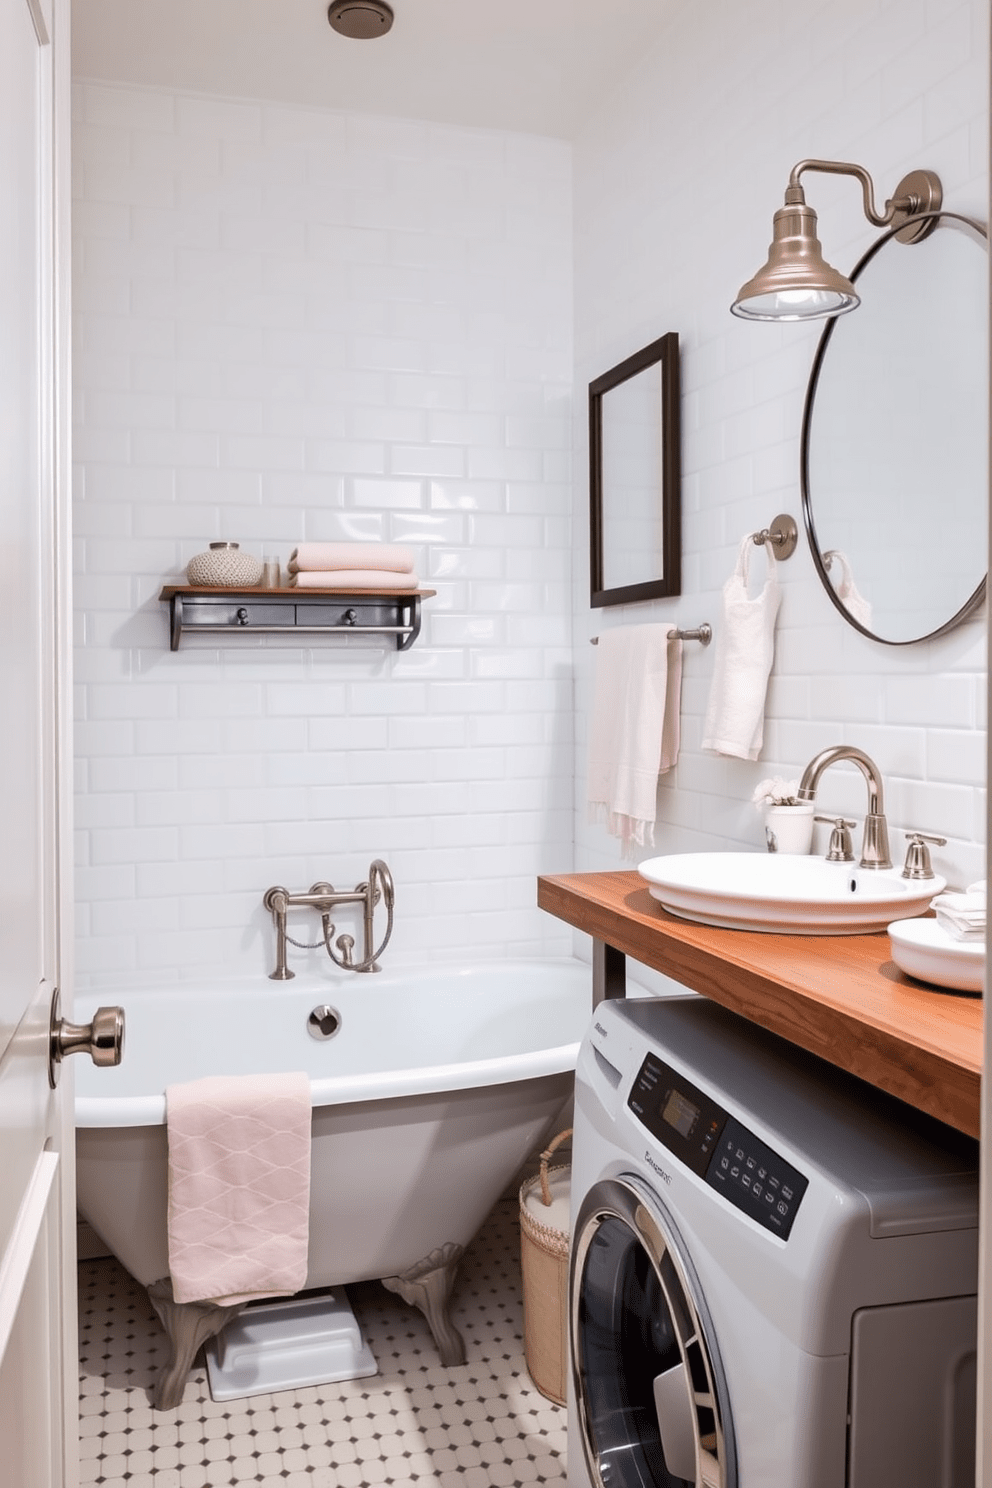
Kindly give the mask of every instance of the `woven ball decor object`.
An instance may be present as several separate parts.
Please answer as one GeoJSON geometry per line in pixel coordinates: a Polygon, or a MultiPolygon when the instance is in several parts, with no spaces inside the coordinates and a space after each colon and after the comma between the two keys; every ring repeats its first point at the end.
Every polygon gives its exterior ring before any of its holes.
{"type": "Polygon", "coordinates": [[[186,570],[187,579],[190,585],[224,587],[231,586],[256,587],[262,578],[263,566],[261,560],[249,554],[240,552],[237,542],[211,542],[208,551],[198,554],[190,560],[186,570]]]}

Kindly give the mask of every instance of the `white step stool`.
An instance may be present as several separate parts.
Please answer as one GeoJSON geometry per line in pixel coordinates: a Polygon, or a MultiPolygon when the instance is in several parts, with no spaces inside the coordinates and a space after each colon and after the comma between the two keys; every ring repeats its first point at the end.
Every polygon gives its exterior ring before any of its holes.
{"type": "Polygon", "coordinates": [[[210,1391],[216,1402],[283,1390],[376,1375],[378,1364],[363,1339],[355,1316],[342,1290],[336,1293],[264,1303],[247,1308],[205,1345],[210,1391]]]}

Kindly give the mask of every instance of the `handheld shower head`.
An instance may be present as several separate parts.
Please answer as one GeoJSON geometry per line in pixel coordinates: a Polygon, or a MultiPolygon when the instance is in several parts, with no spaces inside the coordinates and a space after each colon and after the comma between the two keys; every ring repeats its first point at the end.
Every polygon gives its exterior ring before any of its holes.
{"type": "Polygon", "coordinates": [[[370,866],[370,880],[377,881],[387,910],[392,910],[395,900],[395,892],[394,885],[390,870],[383,860],[375,859],[370,866]]]}

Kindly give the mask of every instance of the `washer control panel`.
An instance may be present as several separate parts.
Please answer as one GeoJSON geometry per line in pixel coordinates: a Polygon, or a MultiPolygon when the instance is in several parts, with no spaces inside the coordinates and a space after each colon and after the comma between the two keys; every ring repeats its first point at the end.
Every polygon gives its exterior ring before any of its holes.
{"type": "Polygon", "coordinates": [[[729,1114],[714,1101],[650,1052],[645,1058],[628,1097],[628,1107],[647,1129],[699,1177],[706,1177],[729,1114]]]}
{"type": "Polygon", "coordinates": [[[645,1057],[628,1097],[627,1106],[651,1134],[689,1168],[736,1207],[780,1238],[787,1239],[808,1183],[808,1179],[713,1100],[653,1053],[645,1057]]]}
{"type": "Polygon", "coordinates": [[[724,1194],[737,1207],[783,1239],[787,1239],[800,1203],[808,1185],[808,1179],[734,1118],[728,1116],[717,1145],[717,1149],[705,1175],[708,1184],[724,1194]]]}

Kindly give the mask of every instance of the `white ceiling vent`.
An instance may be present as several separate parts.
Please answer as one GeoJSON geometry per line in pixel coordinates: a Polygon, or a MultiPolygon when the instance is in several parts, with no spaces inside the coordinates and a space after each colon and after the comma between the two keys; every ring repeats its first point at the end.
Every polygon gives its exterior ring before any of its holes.
{"type": "Polygon", "coordinates": [[[393,9],[383,0],[333,0],[328,11],[328,22],[336,32],[353,39],[370,39],[383,35],[391,29],[394,17],[393,9]]]}

